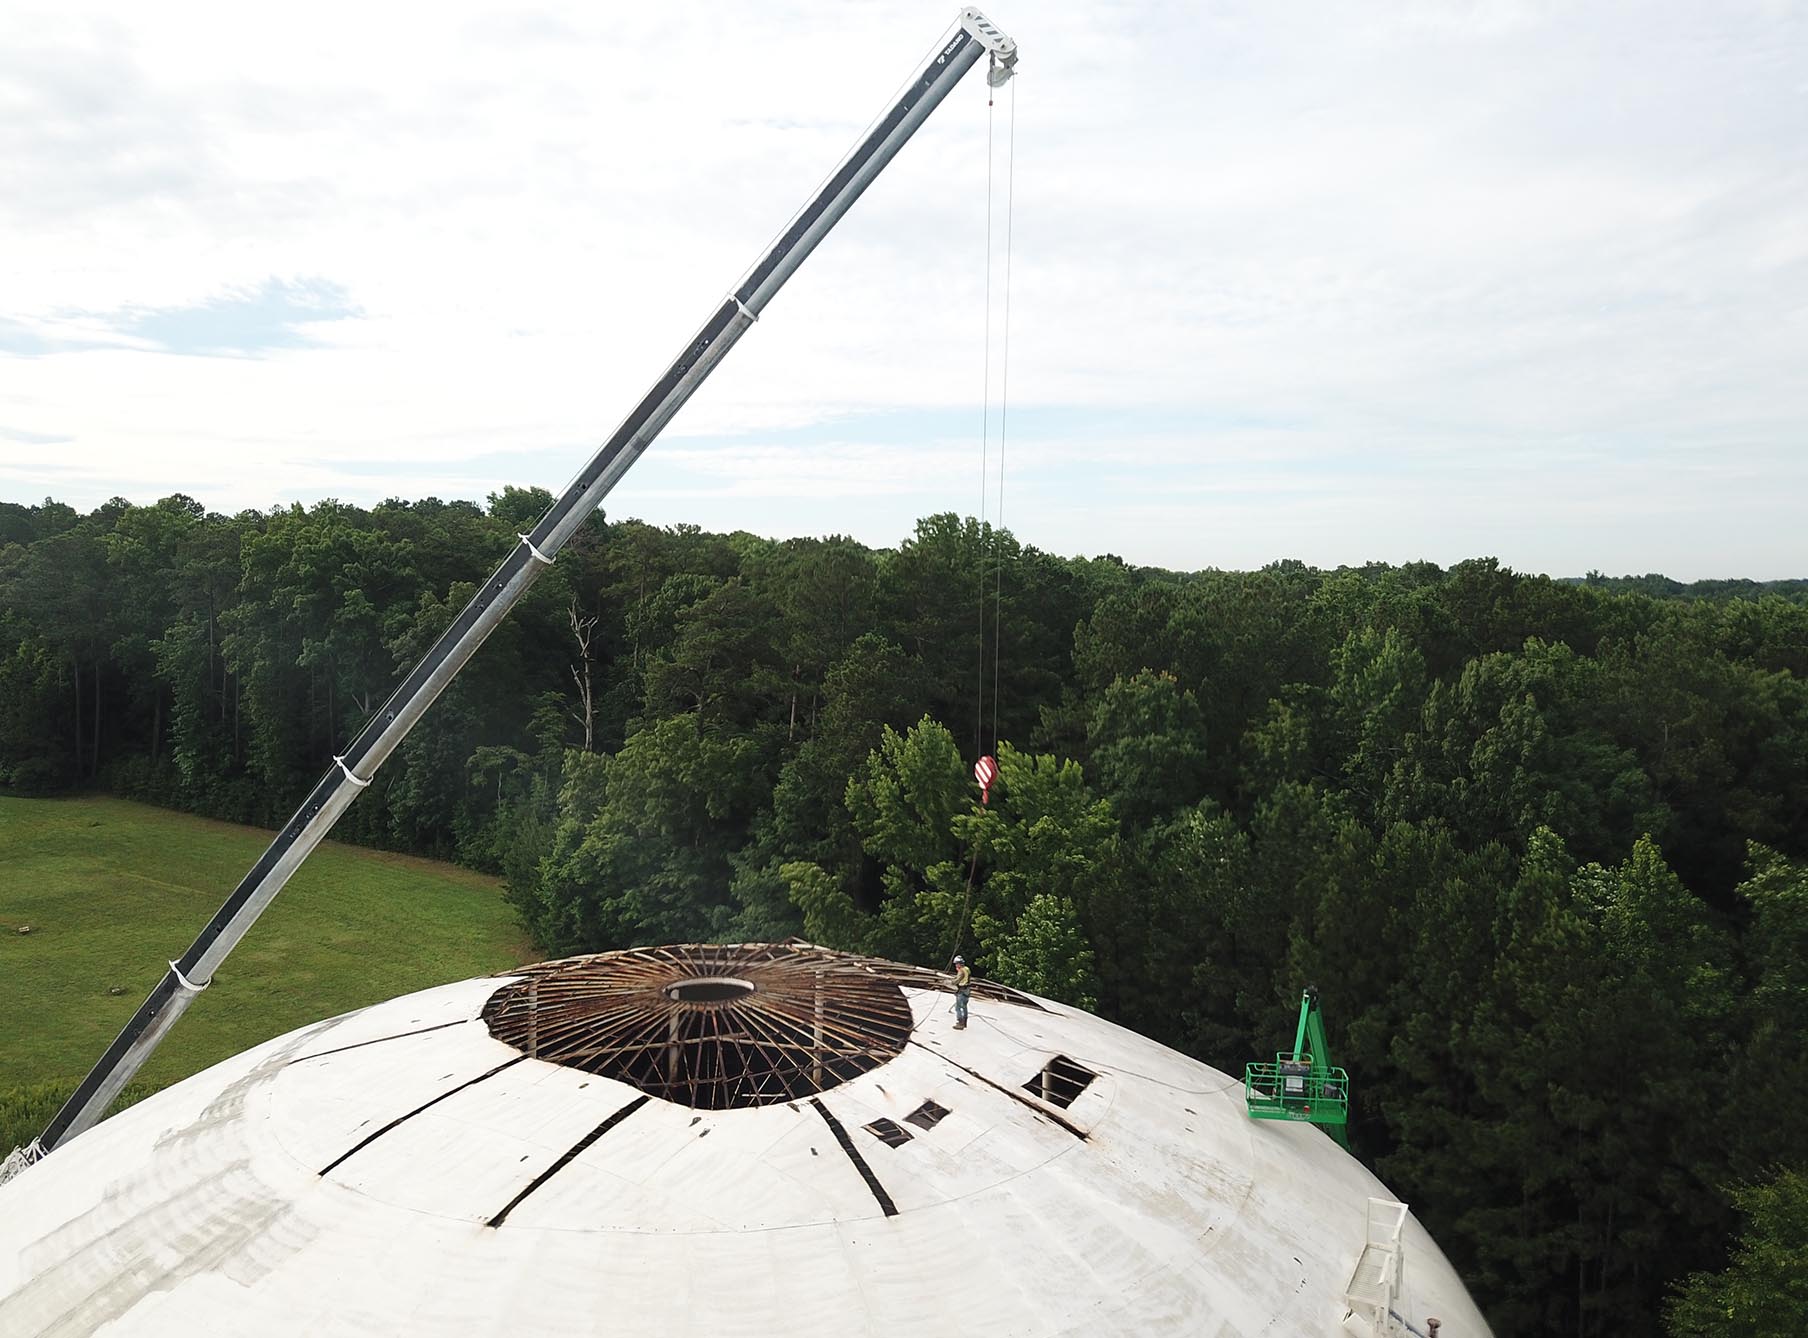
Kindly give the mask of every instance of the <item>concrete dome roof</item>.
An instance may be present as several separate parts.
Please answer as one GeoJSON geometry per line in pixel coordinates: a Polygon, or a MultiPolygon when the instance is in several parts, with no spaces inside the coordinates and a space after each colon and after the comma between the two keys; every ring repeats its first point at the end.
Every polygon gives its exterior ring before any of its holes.
{"type": "MultiPolygon", "coordinates": [[[[609,953],[436,988],[305,1027],[211,1068],[106,1121],[0,1188],[0,1333],[25,1334],[579,1334],[709,1338],[984,1335],[1342,1335],[1345,1293],[1363,1255],[1371,1199],[1391,1197],[1379,1181],[1314,1127],[1248,1119],[1240,1081],[1082,1011],[982,984],[962,1032],[933,973],[794,944],[609,953]]],[[[1437,1246],[1410,1216],[1399,1239],[1404,1281],[1393,1308],[1420,1333],[1435,1315],[1446,1338],[1486,1334],[1484,1322],[1437,1246]]]]}

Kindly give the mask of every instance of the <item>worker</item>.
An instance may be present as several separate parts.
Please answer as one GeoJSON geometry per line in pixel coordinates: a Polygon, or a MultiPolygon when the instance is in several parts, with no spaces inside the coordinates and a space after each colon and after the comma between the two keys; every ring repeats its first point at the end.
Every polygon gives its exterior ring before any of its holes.
{"type": "Polygon", "coordinates": [[[971,971],[960,954],[953,958],[954,973],[956,1021],[954,1029],[964,1029],[967,1024],[971,985],[971,971]]]}

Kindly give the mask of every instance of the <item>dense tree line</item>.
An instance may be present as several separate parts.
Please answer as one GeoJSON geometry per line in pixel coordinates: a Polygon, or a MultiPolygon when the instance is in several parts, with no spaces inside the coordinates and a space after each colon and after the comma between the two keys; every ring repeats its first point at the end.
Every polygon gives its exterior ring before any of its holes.
{"type": "MultiPolygon", "coordinates": [[[[1302,983],[1320,986],[1337,1060],[1354,1074],[1354,1145],[1432,1228],[1503,1333],[1659,1333],[1707,1333],[1728,1296],[1792,1303],[1768,1278],[1801,1222],[1808,1074],[1808,585],[1527,578],[1491,562],[1184,574],[1048,555],[970,520],[937,515],[893,549],[593,521],[346,816],[341,836],[501,870],[523,921],[548,951],[791,935],[940,966],[959,945],[987,976],[1090,1007],[1231,1072],[1283,1043],[1302,983]],[[983,807],[969,773],[978,752],[996,752],[1002,774],[983,807]],[[1727,1267],[1741,1208],[1752,1223],[1727,1267]]],[[[0,506],[0,786],[31,794],[91,785],[231,819],[280,821],[550,499],[510,489],[487,507],[433,500],[214,515],[183,496],[145,507],[0,506]]]]}

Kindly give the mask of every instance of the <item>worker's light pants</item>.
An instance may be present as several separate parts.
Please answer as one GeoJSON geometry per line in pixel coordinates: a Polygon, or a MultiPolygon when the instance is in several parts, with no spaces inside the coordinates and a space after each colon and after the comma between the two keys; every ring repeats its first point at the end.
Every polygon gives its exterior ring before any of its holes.
{"type": "Polygon", "coordinates": [[[964,1024],[968,1021],[968,1010],[970,995],[970,989],[956,989],[955,994],[955,1010],[957,1022],[964,1024]]]}

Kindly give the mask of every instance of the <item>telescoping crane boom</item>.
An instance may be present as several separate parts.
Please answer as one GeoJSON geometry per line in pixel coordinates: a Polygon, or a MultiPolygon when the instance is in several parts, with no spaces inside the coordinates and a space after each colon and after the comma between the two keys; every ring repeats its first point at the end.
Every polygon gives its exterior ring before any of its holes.
{"type": "Polygon", "coordinates": [[[1347,1149],[1348,1076],[1344,1069],[1332,1066],[1316,988],[1308,985],[1302,995],[1293,1050],[1278,1052],[1274,1064],[1253,1062],[1246,1065],[1245,1086],[1247,1111],[1251,1118],[1306,1121],[1324,1126],[1334,1139],[1347,1149]]]}
{"type": "Polygon", "coordinates": [[[977,10],[968,6],[879,119],[707,320],[663,374],[454,621],[330,768],[186,952],[170,964],[168,972],[24,1157],[31,1161],[95,1124],[278,892],[486,638],[642,453],[758,317],[769,301],[966,73],[985,57],[991,86],[1001,86],[1016,72],[1017,46],[977,10]]]}

